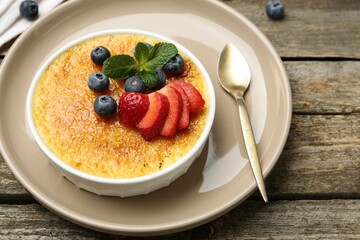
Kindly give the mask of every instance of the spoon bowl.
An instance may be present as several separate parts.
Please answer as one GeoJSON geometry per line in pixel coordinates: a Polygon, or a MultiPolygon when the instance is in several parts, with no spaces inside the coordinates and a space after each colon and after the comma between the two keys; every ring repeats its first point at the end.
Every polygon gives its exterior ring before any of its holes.
{"type": "Polygon", "coordinates": [[[219,71],[218,70],[219,75],[220,83],[225,90],[235,97],[240,97],[244,95],[250,83],[251,75],[249,67],[245,59],[239,51],[235,46],[231,44],[227,44],[221,53],[220,57],[219,66],[218,65],[219,71]],[[233,63],[237,63],[235,67],[231,67],[233,63]]]}

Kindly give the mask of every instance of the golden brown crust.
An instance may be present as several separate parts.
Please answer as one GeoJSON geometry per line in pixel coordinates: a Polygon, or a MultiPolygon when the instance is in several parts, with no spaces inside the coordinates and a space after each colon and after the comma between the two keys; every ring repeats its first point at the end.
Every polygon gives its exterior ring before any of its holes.
{"type": "MultiPolygon", "coordinates": [[[[209,100],[205,83],[199,69],[185,56],[187,75],[179,78],[192,84],[199,90],[206,102],[204,108],[191,118],[191,123],[188,129],[180,131],[174,138],[159,138],[150,142],[144,140],[136,130],[128,128],[119,123],[117,114],[108,120],[97,116],[93,109],[93,103],[98,94],[91,91],[87,85],[87,79],[90,74],[96,71],[101,71],[101,67],[94,65],[90,58],[90,53],[93,48],[100,45],[107,47],[112,55],[121,54],[132,54],[134,46],[140,41],[155,44],[158,40],[145,36],[122,34],[120,35],[108,35],[88,40],[70,49],[62,54],[50,65],[41,78],[35,91],[33,106],[34,122],[44,142],[52,152],[66,163],[79,170],[97,176],[113,178],[128,178],[146,175],[167,167],[189,151],[192,145],[197,141],[205,126],[207,117],[209,100]]],[[[110,80],[110,89],[106,92],[118,102],[123,90],[123,81],[110,80]]]]}

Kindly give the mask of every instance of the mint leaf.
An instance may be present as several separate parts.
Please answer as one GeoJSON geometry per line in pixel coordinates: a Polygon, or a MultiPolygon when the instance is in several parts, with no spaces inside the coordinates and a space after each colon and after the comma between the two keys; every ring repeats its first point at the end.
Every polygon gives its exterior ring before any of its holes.
{"type": "Polygon", "coordinates": [[[145,43],[139,42],[135,47],[135,56],[136,60],[132,57],[128,55],[116,55],[109,58],[104,62],[102,70],[105,75],[110,78],[118,80],[123,80],[135,75],[135,74],[142,78],[142,79],[148,88],[152,88],[156,86],[158,80],[157,79],[155,71],[156,68],[162,68],[164,64],[165,64],[178,53],[178,51],[175,45],[171,43],[161,42],[156,44],[152,47],[149,48],[145,43]]]}
{"type": "Polygon", "coordinates": [[[147,62],[150,56],[150,48],[145,44],[141,42],[140,42],[136,45],[135,50],[135,56],[138,61],[139,64],[143,64],[147,62]]]}
{"type": "Polygon", "coordinates": [[[141,71],[136,74],[143,80],[143,81],[148,88],[154,88],[157,84],[158,80],[157,80],[155,71],[141,71]]]}
{"type": "Polygon", "coordinates": [[[162,42],[155,44],[150,50],[150,55],[148,60],[146,63],[142,64],[141,68],[146,71],[150,71],[155,69],[156,68],[161,68],[165,64],[173,57],[178,53],[178,51],[175,45],[171,43],[162,42]]]}
{"type": "Polygon", "coordinates": [[[105,75],[110,78],[118,80],[122,80],[134,75],[136,73],[137,69],[137,64],[134,58],[128,55],[116,55],[109,58],[104,62],[102,70],[105,75]]]}

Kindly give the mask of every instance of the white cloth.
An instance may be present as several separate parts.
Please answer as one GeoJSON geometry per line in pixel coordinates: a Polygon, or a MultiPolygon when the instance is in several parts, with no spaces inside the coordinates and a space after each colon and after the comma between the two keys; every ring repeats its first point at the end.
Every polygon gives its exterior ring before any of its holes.
{"type": "MultiPolygon", "coordinates": [[[[24,0],[0,0],[0,47],[5,43],[17,36],[30,27],[32,23],[37,20],[31,21],[21,17],[19,9],[20,4],[24,0]]],[[[38,18],[39,18],[47,13],[61,3],[64,0],[36,0],[39,6],[39,14],[38,18]]]]}

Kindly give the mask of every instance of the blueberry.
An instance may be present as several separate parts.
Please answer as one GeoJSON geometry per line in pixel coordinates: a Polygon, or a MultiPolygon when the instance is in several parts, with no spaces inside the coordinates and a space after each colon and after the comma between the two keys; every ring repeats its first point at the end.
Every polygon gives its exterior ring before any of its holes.
{"type": "Polygon", "coordinates": [[[34,20],[37,18],[38,14],[38,5],[35,1],[31,0],[27,0],[22,2],[21,3],[19,7],[20,12],[21,16],[25,18],[26,19],[30,20],[34,20]]]}
{"type": "Polygon", "coordinates": [[[104,73],[100,72],[96,72],[92,74],[91,74],[88,79],[88,86],[92,91],[97,92],[103,92],[109,88],[110,82],[108,77],[106,77],[104,73]]]}
{"type": "Polygon", "coordinates": [[[182,73],[184,66],[184,60],[182,56],[178,54],[171,59],[163,66],[163,71],[167,74],[174,75],[178,75],[182,73]]]}
{"type": "Polygon", "coordinates": [[[145,93],[146,91],[146,86],[145,84],[139,76],[133,76],[129,78],[125,81],[125,87],[124,85],[125,91],[130,92],[136,92],[145,93]]]}
{"type": "Polygon", "coordinates": [[[156,83],[155,87],[151,88],[151,90],[158,90],[165,86],[166,80],[166,76],[165,72],[161,69],[158,68],[156,69],[155,70],[157,81],[157,85],[156,83]]]}
{"type": "Polygon", "coordinates": [[[102,46],[98,46],[92,50],[91,54],[91,58],[93,62],[97,65],[103,65],[104,61],[111,56],[110,51],[106,48],[102,46]]]}
{"type": "Polygon", "coordinates": [[[97,97],[94,103],[94,109],[97,114],[102,117],[109,117],[113,115],[116,111],[117,109],[117,105],[115,100],[111,97],[107,95],[104,95],[97,97]]]}
{"type": "Polygon", "coordinates": [[[283,19],[285,15],[284,12],[284,7],[283,3],[279,0],[269,0],[267,4],[266,5],[266,12],[268,17],[274,20],[279,20],[283,19]]]}

